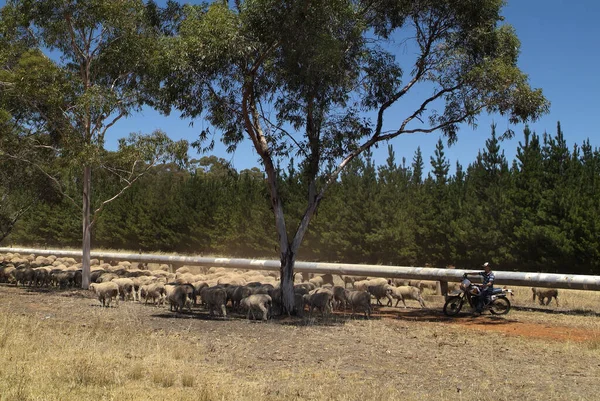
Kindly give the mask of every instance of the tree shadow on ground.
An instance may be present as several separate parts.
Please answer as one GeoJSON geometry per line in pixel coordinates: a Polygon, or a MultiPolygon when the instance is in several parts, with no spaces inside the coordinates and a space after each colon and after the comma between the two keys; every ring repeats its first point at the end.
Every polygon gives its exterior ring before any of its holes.
{"type": "Polygon", "coordinates": [[[533,312],[537,312],[549,314],[575,315],[580,315],[600,317],[600,313],[591,310],[585,309],[552,309],[540,307],[530,306],[517,306],[513,305],[512,309],[520,311],[533,312]]]}

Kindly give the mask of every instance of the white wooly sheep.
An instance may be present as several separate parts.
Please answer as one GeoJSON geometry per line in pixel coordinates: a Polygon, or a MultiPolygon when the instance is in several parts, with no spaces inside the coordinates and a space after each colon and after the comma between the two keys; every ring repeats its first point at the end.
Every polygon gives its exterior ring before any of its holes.
{"type": "Polygon", "coordinates": [[[227,271],[227,269],[222,267],[211,267],[208,269],[208,273],[214,274],[215,273],[226,273],[227,271]]]}
{"type": "Polygon", "coordinates": [[[246,285],[246,281],[242,276],[238,275],[232,275],[228,276],[225,276],[221,277],[217,280],[217,284],[222,285],[226,284],[233,285],[246,285]]]}
{"type": "Polygon", "coordinates": [[[360,281],[355,281],[353,284],[354,289],[360,291],[366,291],[369,285],[369,280],[358,280],[360,281]]]}
{"type": "Polygon", "coordinates": [[[262,313],[262,320],[266,321],[268,317],[268,312],[271,307],[272,303],[272,299],[269,295],[265,294],[254,294],[244,298],[240,302],[240,308],[243,310],[247,310],[247,319],[250,319],[250,313],[252,313],[253,318],[255,318],[254,311],[259,309],[262,313]]]}
{"type": "Polygon", "coordinates": [[[177,275],[178,274],[190,273],[190,268],[187,266],[183,266],[179,268],[175,271],[177,275]]]}
{"type": "Polygon", "coordinates": [[[371,295],[369,292],[360,290],[354,290],[344,289],[345,295],[348,304],[351,308],[353,316],[356,309],[361,310],[365,312],[365,317],[369,318],[371,313],[371,295]]]}
{"type": "Polygon", "coordinates": [[[424,289],[428,289],[434,292],[434,294],[440,293],[442,291],[439,291],[440,285],[439,281],[423,280],[411,280],[410,282],[410,286],[416,287],[420,289],[422,293],[424,289]]]}
{"type": "Polygon", "coordinates": [[[168,272],[163,270],[152,270],[150,272],[152,276],[161,277],[166,277],[168,274],[168,272]]]}
{"type": "Polygon", "coordinates": [[[105,273],[101,275],[97,280],[98,283],[103,283],[112,281],[112,280],[120,277],[113,273],[105,273]]]}
{"type": "Polygon", "coordinates": [[[163,303],[166,296],[166,292],[164,284],[160,283],[153,283],[149,284],[145,284],[140,287],[140,297],[143,297],[147,305],[148,299],[152,299],[152,302],[157,306],[163,303]]]}
{"type": "Polygon", "coordinates": [[[411,286],[402,286],[398,287],[392,287],[392,297],[398,300],[397,301],[395,306],[396,308],[401,300],[406,308],[405,300],[410,299],[415,300],[419,302],[422,308],[426,307],[423,299],[421,295],[421,291],[419,288],[411,286]]]}
{"type": "Polygon", "coordinates": [[[355,281],[353,285],[354,289],[358,290],[367,291],[369,286],[377,286],[384,285],[388,284],[388,279],[382,278],[370,278],[372,279],[355,281]]]}
{"type": "Polygon", "coordinates": [[[98,299],[102,304],[102,306],[109,306],[114,297],[118,306],[119,287],[117,283],[111,282],[106,282],[104,283],[94,283],[90,284],[89,289],[94,292],[95,292],[98,297],[98,299]]]}
{"type": "Polygon", "coordinates": [[[324,283],[324,280],[322,276],[316,276],[312,278],[307,282],[311,283],[317,287],[322,287],[324,283]]]}
{"type": "Polygon", "coordinates": [[[119,288],[119,294],[122,300],[126,300],[131,297],[135,302],[137,299],[137,294],[134,288],[134,283],[132,279],[128,278],[116,278],[111,281],[117,284],[119,288]]]}
{"type": "Polygon", "coordinates": [[[186,273],[182,274],[176,273],[176,277],[175,282],[179,284],[190,284],[195,281],[195,276],[190,273],[186,273]]]}

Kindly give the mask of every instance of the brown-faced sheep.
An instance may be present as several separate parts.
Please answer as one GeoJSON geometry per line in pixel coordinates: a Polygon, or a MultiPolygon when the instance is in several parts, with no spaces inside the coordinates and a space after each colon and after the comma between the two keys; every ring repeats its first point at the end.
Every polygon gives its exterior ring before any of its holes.
{"type": "Polygon", "coordinates": [[[104,283],[94,283],[90,284],[89,289],[94,292],[95,292],[98,297],[98,299],[102,304],[103,308],[105,305],[106,307],[110,306],[112,299],[115,298],[117,306],[118,304],[119,288],[117,284],[113,282],[108,282],[104,283]]]}
{"type": "Polygon", "coordinates": [[[559,306],[558,297],[558,290],[550,288],[537,288],[533,287],[532,289],[533,297],[533,301],[536,301],[536,295],[539,299],[540,305],[544,305],[544,299],[548,298],[545,305],[549,305],[553,297],[554,298],[557,306],[559,306]]]}
{"type": "Polygon", "coordinates": [[[254,294],[244,298],[240,302],[240,308],[243,310],[247,310],[247,319],[250,319],[251,312],[254,319],[255,318],[254,311],[259,310],[262,312],[262,320],[265,321],[268,319],[269,310],[272,304],[272,299],[269,295],[265,294],[254,294]]]}

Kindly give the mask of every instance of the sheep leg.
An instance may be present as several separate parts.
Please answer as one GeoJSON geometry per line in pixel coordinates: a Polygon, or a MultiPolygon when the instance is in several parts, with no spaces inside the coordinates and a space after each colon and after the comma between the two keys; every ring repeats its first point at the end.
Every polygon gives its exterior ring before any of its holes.
{"type": "Polygon", "coordinates": [[[557,308],[559,306],[558,297],[556,296],[554,297],[556,304],[557,308]]]}
{"type": "Polygon", "coordinates": [[[388,300],[387,306],[390,306],[391,307],[393,302],[392,298],[390,294],[387,294],[386,296],[388,300]]]}
{"type": "Polygon", "coordinates": [[[227,316],[226,308],[225,305],[221,305],[222,316],[225,317],[227,316]]]}
{"type": "Polygon", "coordinates": [[[267,316],[268,312],[267,309],[264,304],[260,304],[259,306],[263,314],[262,320],[265,321],[267,321],[267,316]]]}
{"type": "Polygon", "coordinates": [[[423,298],[420,296],[419,295],[419,300],[418,300],[422,308],[426,308],[423,298]]]}

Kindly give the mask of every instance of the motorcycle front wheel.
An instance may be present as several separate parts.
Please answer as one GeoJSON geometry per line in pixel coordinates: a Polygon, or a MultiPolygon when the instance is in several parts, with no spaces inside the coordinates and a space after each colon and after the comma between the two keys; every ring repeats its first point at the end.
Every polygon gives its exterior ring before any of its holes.
{"type": "Polygon", "coordinates": [[[447,316],[457,316],[460,311],[463,305],[463,299],[460,297],[449,297],[446,301],[443,308],[443,313],[447,316]]]}
{"type": "Polygon", "coordinates": [[[508,299],[504,297],[499,297],[501,298],[497,298],[491,303],[490,308],[490,312],[495,315],[503,315],[508,313],[511,307],[511,303],[508,299]]]}

